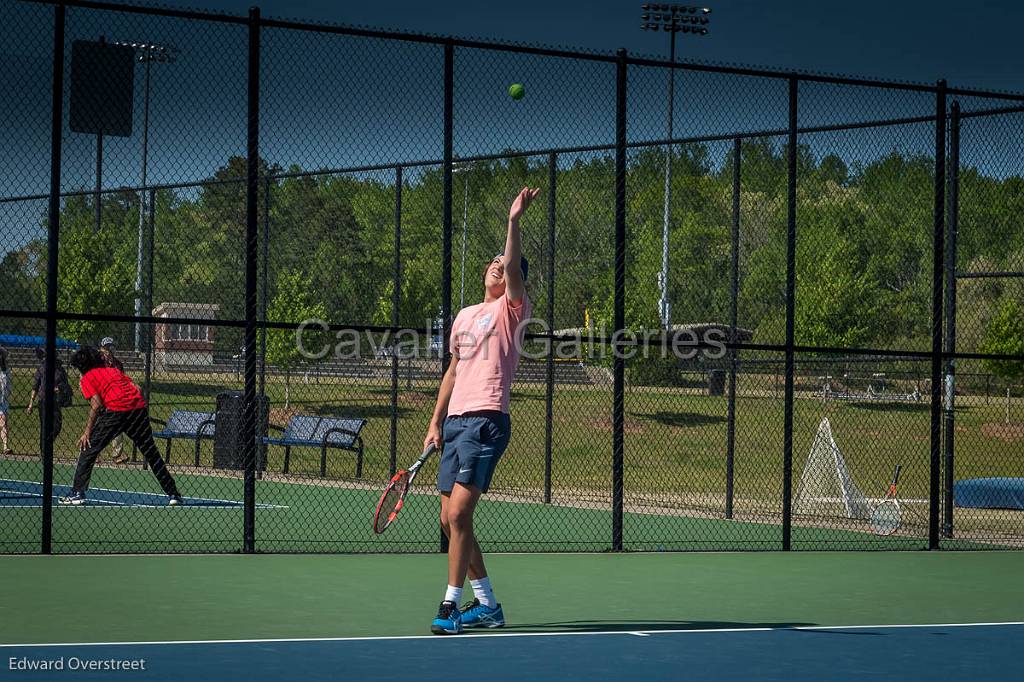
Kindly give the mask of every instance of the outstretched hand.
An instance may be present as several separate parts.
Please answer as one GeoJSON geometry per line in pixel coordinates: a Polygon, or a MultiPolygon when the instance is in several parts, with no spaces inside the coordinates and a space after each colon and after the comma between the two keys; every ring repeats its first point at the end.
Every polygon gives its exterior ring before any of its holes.
{"type": "Polygon", "coordinates": [[[519,220],[529,206],[532,201],[540,193],[540,188],[532,189],[528,187],[524,187],[513,202],[510,208],[509,215],[509,220],[519,220]]]}

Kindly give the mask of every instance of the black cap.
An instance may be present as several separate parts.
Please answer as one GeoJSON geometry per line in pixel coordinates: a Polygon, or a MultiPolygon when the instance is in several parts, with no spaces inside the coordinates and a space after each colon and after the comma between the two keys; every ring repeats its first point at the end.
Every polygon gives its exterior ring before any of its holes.
{"type": "MultiPolygon", "coordinates": [[[[521,256],[521,267],[522,277],[525,282],[528,276],[528,272],[529,266],[527,258],[525,256],[521,256]]],[[[505,256],[503,251],[497,254],[495,257],[496,258],[505,256]]]]}

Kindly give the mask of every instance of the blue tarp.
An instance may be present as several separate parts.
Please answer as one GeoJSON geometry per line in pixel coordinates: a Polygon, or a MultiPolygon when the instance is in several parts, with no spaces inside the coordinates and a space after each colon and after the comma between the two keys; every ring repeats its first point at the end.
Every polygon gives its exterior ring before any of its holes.
{"type": "MultiPolygon", "coordinates": [[[[9,348],[20,347],[40,347],[45,345],[45,336],[35,336],[4,334],[0,334],[0,346],[9,348]]],[[[72,341],[58,337],[56,340],[56,348],[78,349],[78,344],[72,341]]]]}
{"type": "Polygon", "coordinates": [[[970,508],[1024,509],[1024,478],[995,477],[991,478],[970,479],[958,481],[954,484],[954,506],[970,508]]]}

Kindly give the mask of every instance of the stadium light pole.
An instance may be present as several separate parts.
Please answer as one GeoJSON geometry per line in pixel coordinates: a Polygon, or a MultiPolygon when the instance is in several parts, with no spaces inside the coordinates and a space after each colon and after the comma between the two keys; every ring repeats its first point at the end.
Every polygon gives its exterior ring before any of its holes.
{"type": "Polygon", "coordinates": [[[640,6],[643,11],[641,29],[647,31],[663,31],[669,35],[671,66],[669,70],[668,89],[667,144],[665,168],[662,245],[662,267],[658,280],[660,294],[659,313],[662,327],[668,329],[671,324],[671,313],[668,292],[670,199],[672,173],[671,169],[674,108],[674,84],[676,45],[676,35],[680,33],[700,36],[708,34],[710,8],[672,4],[645,3],[640,6]]]}
{"type": "Polygon", "coordinates": [[[452,167],[452,174],[463,174],[464,180],[464,206],[462,228],[462,244],[460,284],[460,310],[465,307],[464,299],[465,291],[465,272],[467,252],[467,229],[468,207],[468,183],[469,173],[475,165],[475,162],[470,161],[452,167]]]}
{"type": "MultiPolygon", "coordinates": [[[[141,185],[143,189],[141,193],[138,224],[136,276],[135,285],[135,317],[142,317],[142,291],[144,240],[144,229],[146,209],[146,192],[148,157],[148,133],[151,68],[152,62],[165,63],[175,63],[180,50],[172,45],[143,42],[118,41],[114,44],[132,47],[136,52],[136,59],[145,64],[144,93],[144,110],[141,185]]],[[[141,347],[141,324],[136,320],[134,334],[134,350],[139,353],[141,347]]]]}

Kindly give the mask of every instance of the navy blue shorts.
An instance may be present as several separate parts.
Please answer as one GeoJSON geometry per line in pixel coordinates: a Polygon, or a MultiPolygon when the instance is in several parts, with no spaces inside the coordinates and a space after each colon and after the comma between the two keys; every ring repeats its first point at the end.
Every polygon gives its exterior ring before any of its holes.
{"type": "Polygon", "coordinates": [[[448,417],[443,426],[443,451],[439,467],[437,489],[444,493],[450,493],[456,483],[476,486],[486,493],[498,462],[509,442],[511,431],[509,415],[496,411],[487,411],[448,417]]]}

